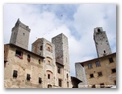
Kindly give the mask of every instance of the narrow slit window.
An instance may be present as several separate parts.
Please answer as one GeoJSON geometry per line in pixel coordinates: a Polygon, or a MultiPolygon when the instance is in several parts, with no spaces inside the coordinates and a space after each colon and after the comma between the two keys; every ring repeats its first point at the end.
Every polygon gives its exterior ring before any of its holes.
{"type": "Polygon", "coordinates": [[[32,61],[31,60],[31,57],[28,53],[27,58],[28,62],[32,61]]]}
{"type": "Polygon", "coordinates": [[[39,84],[43,83],[42,82],[42,80],[39,76],[39,84]]]}
{"type": "Polygon", "coordinates": [[[18,74],[17,70],[13,70],[13,78],[17,78],[18,74]]]}
{"type": "Polygon", "coordinates": [[[27,76],[26,80],[29,81],[30,81],[31,77],[30,78],[30,74],[27,74],[27,76]]]}

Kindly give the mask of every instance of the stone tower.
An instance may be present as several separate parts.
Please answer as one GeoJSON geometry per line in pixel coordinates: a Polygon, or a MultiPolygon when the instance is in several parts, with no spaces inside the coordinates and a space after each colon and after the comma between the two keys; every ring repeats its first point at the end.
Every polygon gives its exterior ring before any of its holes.
{"type": "Polygon", "coordinates": [[[19,19],[18,19],[15,25],[12,29],[11,40],[10,38],[10,43],[14,44],[25,49],[28,49],[29,35],[30,31],[29,27],[25,25],[21,22],[20,21],[19,19]]]}
{"type": "Polygon", "coordinates": [[[105,31],[103,31],[102,27],[98,27],[94,29],[94,39],[97,52],[98,57],[101,57],[106,55],[111,54],[111,50],[110,47],[107,36],[105,31]]]}
{"type": "Polygon", "coordinates": [[[55,72],[56,68],[55,65],[56,67],[55,60],[55,51],[54,44],[43,38],[38,38],[32,45],[32,52],[33,52],[41,56],[45,57],[43,65],[43,73],[42,71],[43,75],[42,80],[43,80],[42,85],[43,83],[43,88],[55,88],[56,84],[55,82],[56,82],[54,78],[56,78],[56,70],[55,72]]]}
{"type": "MultiPolygon", "coordinates": [[[[52,42],[55,46],[55,56],[58,69],[60,67],[62,69],[62,73],[61,74],[63,78],[61,79],[62,81],[62,85],[64,88],[68,88],[71,87],[71,83],[70,85],[71,81],[70,74],[69,59],[69,53],[68,49],[69,51],[68,44],[68,39],[65,35],[61,33],[61,34],[58,35],[52,38],[52,42]]],[[[60,77],[59,80],[60,82],[60,77]]]]}

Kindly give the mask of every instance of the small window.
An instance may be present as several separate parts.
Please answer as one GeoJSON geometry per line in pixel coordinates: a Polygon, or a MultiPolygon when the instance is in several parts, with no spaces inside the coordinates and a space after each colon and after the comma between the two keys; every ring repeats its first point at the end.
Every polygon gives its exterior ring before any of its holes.
{"type": "Polygon", "coordinates": [[[113,61],[114,63],[113,58],[109,58],[109,62],[112,63],[113,61]]]}
{"type": "Polygon", "coordinates": [[[58,66],[57,69],[57,70],[60,75],[61,71],[61,67],[58,66]]]}
{"type": "Polygon", "coordinates": [[[94,78],[94,75],[92,74],[90,74],[90,78],[94,78]]]}
{"type": "Polygon", "coordinates": [[[113,72],[111,73],[116,73],[116,69],[115,68],[111,70],[113,72]]]}
{"type": "Polygon", "coordinates": [[[18,74],[17,70],[13,70],[13,78],[17,78],[18,74]]]}
{"type": "Polygon", "coordinates": [[[91,88],[96,88],[95,84],[94,86],[93,84],[91,88]]]}
{"type": "Polygon", "coordinates": [[[116,80],[114,80],[114,85],[116,85],[116,80]]]}
{"type": "Polygon", "coordinates": [[[43,83],[42,82],[42,80],[39,76],[39,84],[43,83]]]}
{"type": "Polygon", "coordinates": [[[52,88],[52,85],[48,85],[48,88],[52,88]]]}
{"type": "Polygon", "coordinates": [[[47,50],[51,52],[50,46],[49,48],[48,46],[47,50]]]}
{"type": "Polygon", "coordinates": [[[30,74],[27,74],[26,80],[29,81],[30,81],[31,77],[30,79],[30,74]]]}
{"type": "Polygon", "coordinates": [[[98,27],[97,31],[100,32],[101,31],[98,27]]]}
{"type": "Polygon", "coordinates": [[[67,75],[67,80],[68,78],[68,73],[67,75]]]}
{"type": "Polygon", "coordinates": [[[97,67],[101,66],[99,61],[96,62],[96,67],[97,67]]]}
{"type": "Polygon", "coordinates": [[[16,56],[21,59],[23,59],[23,53],[20,51],[16,50],[15,56],[16,56]]]}
{"type": "Polygon", "coordinates": [[[50,79],[50,74],[48,74],[48,79],[50,79]]]}
{"type": "Polygon", "coordinates": [[[88,65],[88,69],[91,69],[92,68],[92,64],[90,62],[88,65]]]}
{"type": "Polygon", "coordinates": [[[23,33],[23,37],[25,34],[26,33],[23,33]]]}
{"type": "Polygon", "coordinates": [[[50,61],[48,59],[48,64],[50,64],[50,61]]]}
{"type": "Polygon", "coordinates": [[[61,87],[62,85],[62,80],[60,78],[58,81],[59,86],[61,87]]]}
{"type": "Polygon", "coordinates": [[[104,83],[101,83],[100,86],[100,88],[104,88],[104,83]]]}
{"type": "Polygon", "coordinates": [[[106,53],[105,49],[104,51],[104,55],[106,53]]]}
{"type": "Polygon", "coordinates": [[[40,46],[40,50],[43,50],[43,46],[40,46]]]}
{"type": "Polygon", "coordinates": [[[39,65],[40,63],[40,58],[38,61],[39,65]]]}
{"type": "Polygon", "coordinates": [[[31,60],[31,57],[28,53],[27,58],[28,62],[32,61],[31,60]]]}
{"type": "Polygon", "coordinates": [[[98,72],[98,77],[101,77],[102,76],[102,72],[98,72]]]}

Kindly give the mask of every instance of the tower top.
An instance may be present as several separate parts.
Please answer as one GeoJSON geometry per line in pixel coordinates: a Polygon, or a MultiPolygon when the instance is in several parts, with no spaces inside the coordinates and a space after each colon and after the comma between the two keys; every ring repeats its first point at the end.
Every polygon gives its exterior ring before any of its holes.
{"type": "Polygon", "coordinates": [[[21,22],[19,18],[18,18],[17,22],[16,22],[14,27],[12,28],[12,32],[15,27],[19,27],[19,26],[30,32],[30,28],[26,25],[21,22]]]}

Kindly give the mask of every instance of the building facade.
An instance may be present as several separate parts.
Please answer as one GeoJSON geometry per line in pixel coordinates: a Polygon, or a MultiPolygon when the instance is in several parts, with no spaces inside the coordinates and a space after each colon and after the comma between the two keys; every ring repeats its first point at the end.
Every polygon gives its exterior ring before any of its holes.
{"type": "Polygon", "coordinates": [[[114,54],[109,54],[109,55],[98,58],[97,58],[90,60],[82,62],[77,63],[75,64],[76,68],[76,74],[77,78],[78,78],[83,81],[80,85],[79,87],[84,88],[106,88],[116,85],[116,53],[112,53],[114,54]],[[83,70],[85,71],[82,71],[83,70]],[[85,75],[82,75],[83,74],[85,75]]]}
{"type": "Polygon", "coordinates": [[[68,38],[63,34],[60,34],[52,38],[52,42],[49,41],[43,38],[39,38],[33,43],[32,44],[32,51],[29,51],[28,48],[29,35],[30,31],[29,27],[25,25],[19,20],[18,20],[12,30],[12,36],[11,34],[10,44],[5,44],[4,47],[4,82],[5,88],[72,88],[70,73],[69,62],[68,42],[68,38]]]}
{"type": "Polygon", "coordinates": [[[106,88],[116,85],[116,53],[112,53],[110,48],[107,36],[105,32],[106,31],[103,31],[102,27],[98,27],[94,29],[94,39],[97,52],[98,58],[97,58],[90,60],[82,62],[79,62],[75,64],[76,72],[76,77],[80,79],[83,82],[79,84],[80,89],[81,88],[106,88]]]}

